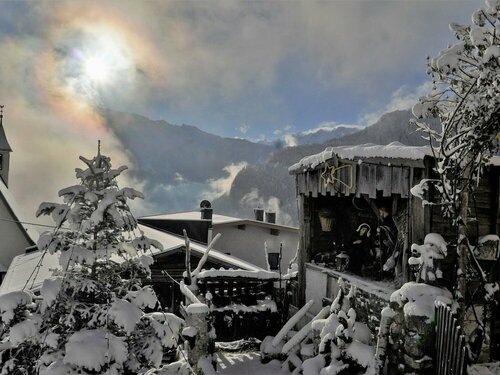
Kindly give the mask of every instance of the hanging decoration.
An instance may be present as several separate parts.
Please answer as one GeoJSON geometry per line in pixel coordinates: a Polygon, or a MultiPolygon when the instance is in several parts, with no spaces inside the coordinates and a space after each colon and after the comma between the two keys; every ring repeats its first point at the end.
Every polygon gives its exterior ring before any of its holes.
{"type": "Polygon", "coordinates": [[[323,181],[325,188],[333,187],[334,189],[336,183],[346,187],[349,190],[353,188],[353,168],[351,164],[344,164],[340,166],[334,166],[336,165],[331,166],[327,163],[325,163],[325,169],[321,174],[321,178],[323,181]],[[348,173],[349,181],[342,181],[338,172],[343,169],[349,169],[348,173]]]}

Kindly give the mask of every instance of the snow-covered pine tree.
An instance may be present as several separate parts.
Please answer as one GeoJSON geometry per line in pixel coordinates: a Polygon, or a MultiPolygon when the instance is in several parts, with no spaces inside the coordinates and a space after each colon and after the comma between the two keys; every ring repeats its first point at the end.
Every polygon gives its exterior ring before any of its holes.
{"type": "Polygon", "coordinates": [[[33,295],[27,291],[14,292],[0,297],[0,318],[3,325],[0,350],[2,355],[0,374],[30,374],[51,375],[68,374],[153,374],[162,364],[164,349],[176,347],[183,320],[172,314],[154,311],[160,307],[153,288],[142,283],[150,274],[149,266],[154,262],[147,253],[151,247],[162,249],[162,244],[147,238],[140,232],[127,204],[128,199],[143,198],[142,194],[131,188],[119,188],[116,179],[127,167],[112,169],[110,158],[99,153],[93,159],[80,158],[86,165],[86,169],[75,169],[80,184],[63,189],[59,193],[64,203],[42,203],[36,215],[51,215],[56,224],[56,229],[41,235],[37,245],[41,251],[60,254],[61,270],[43,283],[38,300],[33,303],[33,295]]]}

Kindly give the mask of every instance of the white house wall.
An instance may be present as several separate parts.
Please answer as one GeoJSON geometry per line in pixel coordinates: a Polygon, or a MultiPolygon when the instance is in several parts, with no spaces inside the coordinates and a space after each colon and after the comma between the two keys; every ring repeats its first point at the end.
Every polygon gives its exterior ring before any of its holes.
{"type": "Polygon", "coordinates": [[[7,205],[1,194],[0,195],[0,219],[2,219],[0,222],[0,272],[5,272],[9,266],[14,257],[25,252],[25,249],[31,245],[27,237],[26,233],[22,228],[19,223],[13,222],[17,220],[7,205]]]}
{"type": "Polygon", "coordinates": [[[236,226],[222,226],[214,228],[214,235],[220,233],[221,237],[215,246],[218,250],[249,262],[265,269],[267,268],[267,262],[264,247],[266,241],[269,252],[279,252],[280,242],[283,243],[281,267],[284,273],[286,272],[289,262],[296,255],[298,240],[298,232],[280,230],[279,235],[271,235],[269,228],[254,226],[247,224],[244,230],[240,229],[236,226]]]}
{"type": "Polygon", "coordinates": [[[308,268],[306,270],[306,301],[312,300],[315,302],[309,311],[313,314],[317,314],[321,310],[322,306],[322,301],[325,296],[326,298],[328,278],[328,275],[320,270],[308,268]]]}

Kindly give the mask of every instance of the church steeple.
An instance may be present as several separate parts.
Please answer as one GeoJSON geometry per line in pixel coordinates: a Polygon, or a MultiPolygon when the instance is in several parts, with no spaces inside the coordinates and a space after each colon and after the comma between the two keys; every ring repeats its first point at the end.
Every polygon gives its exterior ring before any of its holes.
{"type": "Polygon", "coordinates": [[[0,177],[3,181],[6,186],[8,186],[8,182],[10,161],[10,153],[12,150],[7,140],[3,126],[3,113],[4,105],[0,105],[0,177]]]}

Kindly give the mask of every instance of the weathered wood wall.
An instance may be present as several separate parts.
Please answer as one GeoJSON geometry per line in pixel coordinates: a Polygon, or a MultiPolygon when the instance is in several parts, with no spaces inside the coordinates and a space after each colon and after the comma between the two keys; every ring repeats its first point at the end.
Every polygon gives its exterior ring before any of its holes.
{"type": "MultiPolygon", "coordinates": [[[[470,211],[469,215],[468,234],[469,238],[473,241],[478,237],[490,234],[500,233],[499,186],[499,167],[488,167],[485,170],[479,184],[470,199],[469,204],[470,211]]],[[[429,212],[430,220],[430,227],[428,231],[442,234],[445,239],[453,239],[456,229],[452,226],[450,220],[444,217],[439,206],[429,206],[426,208],[429,212]]],[[[435,189],[431,189],[431,194],[430,199],[433,201],[439,201],[439,194],[435,189]]],[[[431,178],[436,177],[431,171],[431,178]]]]}
{"type": "Polygon", "coordinates": [[[377,191],[381,191],[384,197],[389,197],[394,194],[399,195],[404,198],[408,197],[411,186],[410,180],[413,173],[414,165],[391,164],[389,158],[382,163],[364,162],[358,163],[344,160],[336,166],[327,164],[317,169],[305,171],[296,175],[297,193],[315,198],[319,196],[341,195],[346,196],[354,194],[358,197],[364,194],[373,199],[377,197],[377,191]],[[328,176],[333,175],[332,183],[326,184],[328,176]]]}
{"type": "MultiPolygon", "coordinates": [[[[316,169],[296,174],[296,186],[299,199],[299,225],[300,229],[299,260],[299,287],[301,304],[305,302],[305,263],[310,261],[318,252],[327,251],[333,248],[332,241],[339,241],[339,231],[343,234],[341,240],[345,244],[349,244],[355,229],[362,222],[370,223],[374,232],[377,224],[375,216],[371,210],[361,211],[352,208],[353,199],[361,203],[366,196],[373,201],[392,198],[393,208],[397,207],[397,212],[409,208],[409,224],[407,228],[409,243],[422,244],[427,233],[440,233],[449,242],[455,235],[455,229],[447,218],[443,217],[440,206],[422,206],[422,201],[409,193],[410,188],[417,184],[422,178],[436,178],[433,172],[434,160],[428,156],[423,160],[395,160],[389,164],[387,159],[371,159],[360,163],[348,161],[335,161],[338,168],[348,164],[349,167],[337,169],[336,178],[346,182],[352,182],[352,188],[337,182],[326,186],[322,175],[325,171],[324,165],[316,169]],[[333,209],[336,216],[337,229],[331,232],[322,232],[318,215],[319,210],[326,207],[333,209]]],[[[500,167],[487,167],[471,201],[471,216],[476,218],[477,222],[469,223],[469,235],[473,242],[479,236],[500,232],[500,167]]],[[[441,266],[445,274],[446,284],[453,285],[453,271],[457,252],[449,248],[448,255],[441,266]]],[[[429,201],[438,201],[438,192],[431,188],[425,197],[429,201]]]]}

